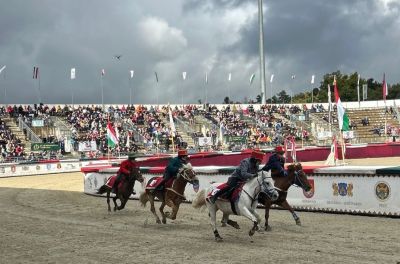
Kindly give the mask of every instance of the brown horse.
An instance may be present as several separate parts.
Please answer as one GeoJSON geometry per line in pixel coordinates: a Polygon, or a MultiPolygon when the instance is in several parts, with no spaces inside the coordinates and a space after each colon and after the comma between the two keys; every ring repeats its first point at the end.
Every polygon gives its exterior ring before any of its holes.
{"type": "MultiPolygon", "coordinates": [[[[197,191],[199,186],[199,181],[195,173],[190,164],[188,164],[179,170],[177,177],[173,182],[171,188],[166,188],[163,190],[156,190],[153,188],[146,187],[145,192],[141,193],[139,200],[144,207],[149,200],[152,207],[150,209],[156,219],[156,223],[160,224],[161,222],[166,225],[166,218],[169,218],[175,221],[181,202],[186,199],[184,195],[185,188],[187,183],[193,184],[193,188],[197,191]],[[156,197],[162,202],[159,210],[162,217],[162,222],[155,211],[154,201],[156,197]],[[164,212],[165,204],[172,208],[172,214],[169,214],[169,212],[164,212]]],[[[152,177],[148,182],[147,187],[155,179],[159,177],[152,177]]]]}
{"type": "Polygon", "coordinates": [[[311,190],[312,188],[308,180],[306,175],[302,169],[301,163],[296,163],[288,166],[288,176],[276,176],[276,171],[271,171],[271,175],[274,182],[275,189],[278,191],[279,195],[278,199],[275,201],[271,201],[266,195],[262,194],[259,197],[258,201],[265,206],[265,230],[270,232],[271,228],[268,223],[269,216],[269,212],[272,204],[278,205],[290,211],[297,225],[301,225],[300,219],[297,215],[294,210],[287,201],[287,196],[288,190],[291,185],[295,185],[300,187],[307,192],[311,190]]]}
{"type": "MultiPolygon", "coordinates": [[[[129,176],[122,180],[118,187],[117,185],[115,196],[113,197],[114,207],[114,211],[118,210],[122,210],[125,206],[131,194],[132,194],[135,182],[137,180],[142,183],[144,180],[143,176],[141,173],[139,168],[134,168],[131,172],[129,176]],[[118,207],[116,200],[119,199],[121,204],[118,207]]],[[[107,197],[108,211],[111,212],[110,201],[110,194],[112,190],[112,184],[110,187],[107,183],[102,186],[98,190],[97,194],[102,194],[106,192],[107,192],[107,197]]],[[[111,176],[108,180],[107,182],[109,182],[111,177],[117,177],[115,176],[111,176]]]]}

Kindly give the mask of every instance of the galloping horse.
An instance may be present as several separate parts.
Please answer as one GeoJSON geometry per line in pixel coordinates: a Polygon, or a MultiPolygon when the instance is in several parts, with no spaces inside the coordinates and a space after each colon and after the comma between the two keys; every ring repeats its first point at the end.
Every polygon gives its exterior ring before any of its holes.
{"type": "Polygon", "coordinates": [[[301,163],[296,163],[288,166],[288,176],[278,176],[272,171],[271,173],[275,188],[278,191],[279,195],[278,199],[276,201],[272,201],[266,195],[262,194],[259,197],[258,201],[265,206],[265,230],[270,232],[271,228],[268,223],[269,216],[269,212],[272,204],[278,205],[290,211],[297,225],[301,225],[300,219],[297,215],[294,210],[287,201],[287,196],[288,190],[291,185],[295,185],[300,187],[307,192],[311,190],[312,188],[308,180],[306,175],[302,169],[301,163]]]}
{"type": "Polygon", "coordinates": [[[223,221],[232,226],[239,229],[238,225],[235,221],[229,220],[229,215],[232,214],[242,215],[249,219],[253,222],[253,226],[249,232],[250,236],[254,235],[255,231],[260,230],[258,225],[261,221],[261,217],[256,213],[257,200],[260,193],[266,193],[273,200],[278,198],[278,193],[264,175],[264,173],[260,173],[258,176],[251,179],[246,182],[241,189],[238,197],[234,204],[234,210],[232,207],[230,201],[218,199],[213,205],[207,198],[212,195],[221,183],[215,183],[206,190],[204,189],[198,193],[192,204],[194,208],[200,208],[206,205],[209,211],[209,214],[216,242],[222,241],[222,237],[220,236],[216,227],[216,212],[220,209],[223,213],[223,221]]]}
{"type": "MultiPolygon", "coordinates": [[[[118,210],[122,210],[125,206],[131,194],[132,194],[134,185],[136,180],[142,183],[144,180],[143,176],[140,171],[139,168],[135,168],[126,179],[122,180],[116,190],[115,196],[113,197],[114,207],[114,211],[118,210]],[[116,199],[119,199],[121,203],[119,207],[117,205],[116,199]]],[[[110,192],[111,194],[113,184],[115,180],[116,176],[112,176],[108,178],[107,183],[100,187],[97,194],[102,194],[107,192],[107,197],[108,211],[111,212],[110,201],[110,192]]]]}
{"type": "Polygon", "coordinates": [[[160,224],[161,222],[166,225],[166,219],[167,217],[175,221],[181,202],[186,199],[184,195],[185,188],[187,183],[191,183],[196,193],[198,191],[199,181],[193,169],[192,168],[191,164],[186,164],[178,171],[177,178],[173,182],[171,188],[166,188],[163,190],[155,190],[154,185],[161,177],[154,177],[149,180],[145,188],[145,192],[141,193],[139,199],[143,207],[150,200],[151,207],[150,209],[156,219],[156,223],[160,224]],[[154,201],[156,197],[162,202],[159,210],[162,217],[162,222],[155,211],[154,201]],[[164,212],[165,204],[172,208],[172,215],[168,212],[164,212]]]}

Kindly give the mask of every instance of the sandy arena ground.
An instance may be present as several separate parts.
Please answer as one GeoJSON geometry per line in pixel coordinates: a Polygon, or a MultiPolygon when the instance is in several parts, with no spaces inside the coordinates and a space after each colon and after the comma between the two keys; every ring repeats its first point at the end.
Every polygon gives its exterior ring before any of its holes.
{"type": "MultiPolygon", "coordinates": [[[[252,224],[243,217],[233,216],[232,219],[237,220],[243,229],[238,230],[228,227],[218,228],[225,241],[221,243],[215,243],[206,211],[199,211],[192,208],[190,204],[182,204],[177,220],[161,225],[156,224],[148,208],[139,207],[138,201],[129,201],[126,209],[116,213],[108,214],[105,199],[83,194],[83,175],[79,173],[70,173],[0,179],[0,263],[191,263],[365,263],[400,263],[400,219],[346,215],[299,212],[303,226],[296,226],[288,211],[276,210],[271,211],[270,222],[274,230],[263,234],[256,233],[252,239],[247,234],[252,224]]],[[[345,161],[351,165],[400,165],[400,158],[351,160],[345,161]]]]}

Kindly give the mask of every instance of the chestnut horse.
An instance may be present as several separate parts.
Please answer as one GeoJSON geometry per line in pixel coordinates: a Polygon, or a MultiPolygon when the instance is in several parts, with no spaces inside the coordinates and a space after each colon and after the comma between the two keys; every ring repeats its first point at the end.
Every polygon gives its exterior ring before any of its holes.
{"type": "Polygon", "coordinates": [[[171,188],[166,188],[162,190],[156,190],[153,188],[149,188],[150,183],[154,180],[160,177],[154,177],[149,180],[144,192],[140,195],[139,199],[142,205],[142,206],[146,206],[146,202],[150,201],[151,207],[150,209],[156,219],[156,223],[160,224],[161,222],[166,225],[166,218],[170,218],[171,220],[175,220],[179,209],[180,204],[186,199],[184,195],[185,188],[188,183],[192,184],[196,193],[199,187],[199,181],[193,169],[192,168],[191,164],[186,164],[178,171],[177,178],[173,182],[171,188]],[[154,202],[155,198],[162,202],[159,210],[162,217],[161,221],[156,212],[154,202]],[[172,215],[168,212],[164,212],[165,204],[172,208],[172,215]]]}
{"type": "MultiPolygon", "coordinates": [[[[118,210],[122,210],[125,206],[131,194],[132,194],[135,182],[137,180],[142,183],[144,181],[144,177],[141,173],[139,168],[134,168],[129,176],[122,180],[116,190],[115,196],[112,198],[114,203],[114,211],[118,210]],[[116,200],[119,199],[121,203],[118,207],[116,200]]],[[[110,201],[110,194],[112,190],[112,186],[110,187],[107,183],[102,186],[98,190],[97,194],[102,194],[106,192],[107,192],[107,197],[108,211],[111,212],[110,201]]],[[[109,182],[111,177],[115,177],[117,176],[112,176],[106,181],[109,182]]]]}
{"type": "Polygon", "coordinates": [[[261,194],[258,199],[259,203],[265,205],[265,230],[270,232],[271,228],[268,223],[270,207],[274,204],[278,205],[290,211],[297,225],[301,225],[300,219],[297,215],[294,210],[287,201],[287,196],[288,190],[290,186],[295,185],[302,188],[306,192],[310,191],[312,188],[308,180],[306,175],[302,169],[301,163],[296,163],[288,166],[288,176],[277,176],[272,170],[271,174],[274,184],[275,189],[278,191],[279,195],[278,199],[275,201],[271,201],[267,195],[261,194]]]}

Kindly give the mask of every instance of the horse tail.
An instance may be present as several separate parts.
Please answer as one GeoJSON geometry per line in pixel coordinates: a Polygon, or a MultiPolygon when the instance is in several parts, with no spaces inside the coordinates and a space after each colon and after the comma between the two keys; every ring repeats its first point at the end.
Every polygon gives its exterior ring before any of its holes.
{"type": "Polygon", "coordinates": [[[194,200],[192,202],[192,206],[197,209],[199,209],[206,205],[205,195],[206,191],[205,189],[202,189],[196,196],[194,200]]]}
{"type": "Polygon", "coordinates": [[[97,194],[102,194],[106,192],[110,189],[107,185],[104,185],[102,186],[98,189],[97,194]]]}
{"type": "Polygon", "coordinates": [[[149,201],[148,196],[146,192],[142,192],[139,197],[139,200],[142,206],[145,207],[147,202],[149,201]]]}

